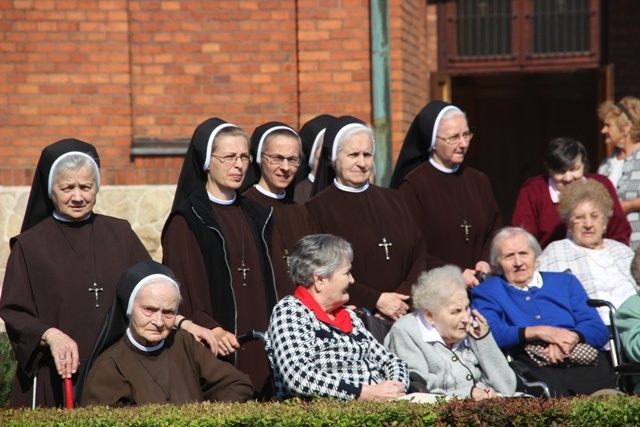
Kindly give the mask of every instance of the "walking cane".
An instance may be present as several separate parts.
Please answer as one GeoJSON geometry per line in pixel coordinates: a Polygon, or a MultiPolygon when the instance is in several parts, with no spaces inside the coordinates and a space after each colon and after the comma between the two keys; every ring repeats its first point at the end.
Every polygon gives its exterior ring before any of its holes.
{"type": "Polygon", "coordinates": [[[38,373],[39,367],[38,369],[37,365],[34,371],[33,385],[32,390],[33,390],[32,397],[32,410],[34,410],[36,406],[36,401],[37,381],[38,373]]]}
{"type": "Polygon", "coordinates": [[[73,388],[72,381],[70,378],[66,378],[65,377],[64,382],[65,407],[68,409],[74,408],[73,393],[73,388]]]}

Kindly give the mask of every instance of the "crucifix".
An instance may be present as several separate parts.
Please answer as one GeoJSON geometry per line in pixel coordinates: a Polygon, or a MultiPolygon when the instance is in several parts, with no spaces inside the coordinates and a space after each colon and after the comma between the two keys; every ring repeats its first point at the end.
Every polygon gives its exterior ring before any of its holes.
{"type": "Polygon", "coordinates": [[[90,292],[94,292],[95,296],[95,307],[99,307],[99,297],[98,292],[102,292],[105,290],[102,288],[98,288],[96,283],[94,281],[93,286],[93,288],[89,288],[88,291],[90,292]]]}
{"type": "Polygon", "coordinates": [[[385,253],[385,257],[387,261],[390,260],[388,248],[388,247],[393,245],[391,244],[393,243],[387,242],[386,237],[383,237],[382,241],[383,242],[379,244],[379,247],[384,247],[385,253]]]}
{"type": "Polygon", "coordinates": [[[251,270],[249,268],[245,266],[244,260],[242,260],[241,267],[239,268],[238,269],[239,272],[242,272],[243,278],[243,286],[247,287],[246,286],[246,282],[247,272],[251,270]]]}
{"type": "Polygon", "coordinates": [[[463,219],[463,224],[459,227],[464,228],[465,234],[465,242],[468,243],[469,241],[469,230],[471,227],[471,225],[467,223],[466,219],[463,219]]]}
{"type": "Polygon", "coordinates": [[[283,259],[285,260],[287,268],[287,274],[291,273],[290,272],[290,257],[287,249],[284,249],[284,254],[283,259]]]}

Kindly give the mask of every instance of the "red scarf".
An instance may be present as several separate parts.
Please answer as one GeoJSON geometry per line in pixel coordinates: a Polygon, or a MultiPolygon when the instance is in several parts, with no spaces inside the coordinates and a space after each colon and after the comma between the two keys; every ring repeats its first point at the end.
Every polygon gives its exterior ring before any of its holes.
{"type": "Polygon", "coordinates": [[[342,306],[333,311],[334,319],[332,320],[324,310],[320,306],[307,289],[302,286],[298,285],[295,290],[294,295],[297,298],[309,309],[313,312],[317,319],[324,323],[328,324],[337,328],[345,333],[351,333],[353,330],[353,326],[350,313],[342,306]]]}

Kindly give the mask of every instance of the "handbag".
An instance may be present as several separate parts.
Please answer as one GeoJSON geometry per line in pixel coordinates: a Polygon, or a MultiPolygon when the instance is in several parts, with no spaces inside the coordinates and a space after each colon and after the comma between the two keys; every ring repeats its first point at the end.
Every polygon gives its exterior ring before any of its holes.
{"type": "MultiPolygon", "coordinates": [[[[598,350],[586,343],[578,343],[571,352],[568,358],[559,363],[553,364],[554,367],[590,366],[594,366],[597,364],[598,354],[598,350]]],[[[528,356],[539,366],[548,366],[552,364],[547,355],[543,351],[548,345],[548,343],[541,341],[534,341],[524,346],[524,348],[528,356]]]]}

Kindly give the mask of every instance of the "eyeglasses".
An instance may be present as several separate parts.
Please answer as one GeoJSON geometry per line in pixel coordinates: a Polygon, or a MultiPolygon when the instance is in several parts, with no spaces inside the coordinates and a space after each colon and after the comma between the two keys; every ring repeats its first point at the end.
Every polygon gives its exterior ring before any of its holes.
{"type": "Polygon", "coordinates": [[[464,132],[464,133],[452,136],[447,138],[441,137],[436,135],[436,138],[442,139],[446,144],[451,145],[461,142],[461,140],[465,140],[463,141],[468,142],[474,137],[473,133],[469,132],[464,132]]]}
{"type": "Polygon", "coordinates": [[[213,154],[211,156],[217,159],[222,163],[226,165],[232,165],[236,163],[239,158],[241,163],[245,165],[253,161],[253,156],[244,154],[238,155],[233,154],[225,156],[220,156],[213,154]]]}
{"type": "Polygon", "coordinates": [[[286,160],[290,166],[299,166],[301,163],[301,157],[286,157],[279,155],[272,155],[265,153],[261,154],[266,157],[269,164],[278,166],[282,164],[286,160]]]}

